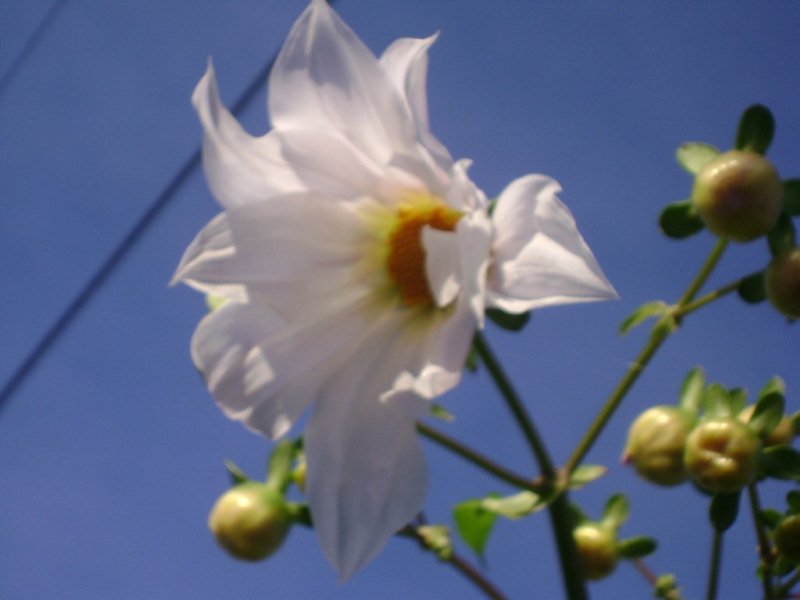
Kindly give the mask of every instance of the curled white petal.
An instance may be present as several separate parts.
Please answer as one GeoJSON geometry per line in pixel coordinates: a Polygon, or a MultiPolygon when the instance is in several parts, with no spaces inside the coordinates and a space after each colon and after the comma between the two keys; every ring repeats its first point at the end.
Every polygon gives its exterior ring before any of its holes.
{"type": "Polygon", "coordinates": [[[496,233],[492,249],[493,257],[488,282],[490,304],[509,312],[517,313],[545,306],[616,298],[616,293],[606,278],[588,246],[578,231],[572,214],[556,195],[561,188],[555,180],[542,175],[530,175],[513,181],[499,196],[492,218],[496,233]]]}

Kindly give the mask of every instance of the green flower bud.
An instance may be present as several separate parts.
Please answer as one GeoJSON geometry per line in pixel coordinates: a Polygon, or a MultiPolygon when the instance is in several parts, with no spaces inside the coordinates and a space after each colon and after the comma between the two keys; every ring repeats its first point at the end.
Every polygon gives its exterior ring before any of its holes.
{"type": "MultiPolygon", "coordinates": [[[[794,425],[790,417],[785,415],[779,423],[762,442],[764,447],[779,445],[787,445],[791,444],[794,437],[794,425]]],[[[738,415],[738,419],[744,423],[748,423],[752,417],[755,409],[755,405],[749,405],[738,415]]]]}
{"type": "Polygon", "coordinates": [[[291,525],[291,520],[284,501],[280,494],[261,483],[250,481],[234,487],[221,496],[215,504],[209,516],[208,525],[217,540],[229,553],[237,558],[254,561],[266,558],[279,548],[286,536],[291,525]]]}
{"type": "Polygon", "coordinates": [[[793,562],[800,563],[800,515],[790,515],[783,520],[774,531],[774,542],[780,554],[793,562]]]}
{"type": "Polygon", "coordinates": [[[596,523],[586,523],[575,528],[573,535],[585,579],[598,580],[605,578],[613,572],[618,561],[615,532],[596,523]]]}
{"type": "Polygon", "coordinates": [[[707,163],[697,175],[691,197],[692,203],[708,229],[719,236],[739,242],[748,242],[769,232],[777,221],[782,209],[783,188],[778,173],[770,162],[760,154],[749,151],[733,150],[722,154],[707,163]]]}
{"type": "Polygon", "coordinates": [[[694,419],[685,411],[673,406],[656,406],[645,411],[634,421],[629,430],[626,447],[623,456],[623,461],[632,463],[639,474],[645,479],[653,483],[666,486],[676,485],[684,481],[688,476],[684,463],[684,453],[686,441],[694,425],[694,419]]]}
{"type": "Polygon", "coordinates": [[[772,260],[766,271],[765,281],[767,296],[771,304],[784,315],[794,318],[800,318],[800,247],[795,247],[790,251],[780,254],[772,260]]]}
{"type": "Polygon", "coordinates": [[[687,470],[696,483],[709,491],[729,493],[737,491],[755,479],[757,473],[759,456],[761,445],[757,435],[748,426],[733,418],[716,418],[701,422],[688,437],[684,457],[687,470]]]}

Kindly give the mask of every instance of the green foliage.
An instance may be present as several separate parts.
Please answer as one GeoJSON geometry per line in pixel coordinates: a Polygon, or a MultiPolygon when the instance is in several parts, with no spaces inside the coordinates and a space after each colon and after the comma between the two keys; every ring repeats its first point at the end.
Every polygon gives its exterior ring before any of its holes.
{"type": "Polygon", "coordinates": [[[668,311],[669,307],[665,302],[658,300],[645,303],[640,306],[624,319],[620,326],[620,333],[624,335],[629,331],[647,320],[651,318],[658,318],[662,316],[668,311]]]}
{"type": "Polygon", "coordinates": [[[663,233],[669,237],[675,239],[683,239],[691,236],[699,232],[705,227],[691,200],[687,200],[677,201],[669,204],[663,209],[659,219],[659,225],[663,233]]]}
{"type": "Polygon", "coordinates": [[[785,403],[784,399],[785,383],[778,377],[773,377],[760,392],[753,414],[749,421],[749,425],[759,436],[762,440],[767,438],[784,417],[784,407],[785,403]]]}
{"type": "Polygon", "coordinates": [[[473,499],[461,503],[455,506],[453,513],[456,529],[461,538],[479,557],[483,557],[486,544],[496,521],[497,515],[483,507],[481,499],[473,499]]]}
{"type": "Polygon", "coordinates": [[[740,150],[750,150],[761,154],[765,154],[774,136],[775,124],[772,114],[765,106],[757,104],[746,109],[740,120],[736,137],[736,148],[740,150]]]}
{"type": "Polygon", "coordinates": [[[482,501],[482,504],[485,509],[503,517],[514,520],[521,518],[545,508],[548,504],[546,499],[541,496],[530,491],[523,491],[516,494],[504,497],[494,496],[489,496],[482,501]]]}
{"type": "Polygon", "coordinates": [[[791,216],[800,216],[800,179],[789,179],[783,181],[784,196],[783,200],[784,206],[784,210],[791,216]]]}
{"type": "Polygon", "coordinates": [[[701,142],[688,142],[681,145],[676,152],[676,158],[679,164],[688,172],[695,175],[709,162],[719,155],[721,151],[712,145],[701,142]]]}
{"type": "Polygon", "coordinates": [[[702,367],[698,366],[690,370],[683,382],[680,391],[679,406],[691,414],[696,415],[701,404],[704,393],[705,385],[705,376],[702,367]]]}
{"type": "Polygon", "coordinates": [[[619,541],[617,545],[617,553],[619,557],[628,560],[634,560],[642,558],[651,554],[657,549],[657,542],[652,538],[645,536],[636,536],[619,541]]]}
{"type": "Polygon", "coordinates": [[[794,490],[788,492],[786,499],[787,505],[788,507],[787,514],[800,514],[800,491],[794,490]]]}
{"type": "Polygon", "coordinates": [[[526,326],[530,319],[530,312],[516,314],[508,313],[496,308],[491,308],[486,310],[486,314],[487,318],[500,327],[506,330],[516,332],[520,331],[526,326]]]}
{"type": "Polygon", "coordinates": [[[719,383],[713,383],[706,388],[701,403],[702,409],[706,416],[713,418],[735,417],[741,409],[741,405],[737,410],[737,406],[740,402],[740,394],[735,396],[719,383]]]}
{"type": "Polygon", "coordinates": [[[451,422],[455,420],[455,416],[450,412],[442,406],[436,403],[432,403],[430,411],[431,416],[445,422],[451,422]]]}
{"type": "Polygon", "coordinates": [[[780,445],[766,448],[762,454],[760,468],[763,475],[783,480],[787,480],[800,481],[800,452],[790,446],[780,445]]]}
{"type": "Polygon", "coordinates": [[[777,223],[768,234],[767,238],[770,251],[773,256],[777,256],[785,252],[789,251],[796,246],[796,233],[794,224],[790,216],[784,211],[779,218],[777,223]]]}
{"type": "Polygon", "coordinates": [[[709,517],[712,525],[717,532],[724,532],[734,523],[738,515],[740,496],[740,491],[733,493],[718,493],[713,496],[709,509],[709,517]]]}
{"type": "Polygon", "coordinates": [[[574,470],[570,477],[569,485],[569,489],[576,490],[581,488],[605,475],[607,471],[607,467],[600,465],[581,465],[574,470]]]}
{"type": "Polygon", "coordinates": [[[618,493],[613,495],[608,499],[604,508],[601,525],[615,531],[627,520],[629,512],[629,503],[626,496],[622,493],[618,493]]]}
{"type": "Polygon", "coordinates": [[[741,299],[748,303],[752,304],[761,303],[767,299],[764,271],[760,271],[742,279],[737,291],[741,299]]]}
{"type": "Polygon", "coordinates": [[[233,461],[226,460],[224,464],[228,474],[231,481],[231,485],[235,486],[246,482],[251,480],[233,461]]]}

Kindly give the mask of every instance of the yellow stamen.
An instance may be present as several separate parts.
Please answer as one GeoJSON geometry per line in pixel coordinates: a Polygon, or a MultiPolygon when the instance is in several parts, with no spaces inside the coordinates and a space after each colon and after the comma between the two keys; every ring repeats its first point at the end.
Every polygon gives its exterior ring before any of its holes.
{"type": "Polygon", "coordinates": [[[463,214],[434,198],[424,196],[413,198],[412,202],[400,206],[397,211],[395,223],[388,236],[388,254],[386,260],[386,266],[389,276],[397,287],[403,301],[408,306],[434,305],[435,301],[429,286],[425,266],[425,251],[422,244],[421,236],[422,228],[426,225],[438,230],[452,231],[463,214]]]}

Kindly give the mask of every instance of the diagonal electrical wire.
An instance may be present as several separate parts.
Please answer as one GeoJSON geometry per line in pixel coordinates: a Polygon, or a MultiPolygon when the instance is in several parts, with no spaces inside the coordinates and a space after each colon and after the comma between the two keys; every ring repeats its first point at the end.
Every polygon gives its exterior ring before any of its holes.
{"type": "Polygon", "coordinates": [[[47,30],[55,20],[57,15],[63,7],[67,4],[68,0],[55,0],[36,28],[25,43],[0,79],[0,98],[27,59],[41,40],[47,30]]]}
{"type": "MultiPolygon", "coordinates": [[[[40,361],[104,283],[146,231],[154,222],[201,163],[201,152],[198,148],[183,164],[179,170],[153,202],[64,310],[8,379],[0,391],[0,412],[22,383],[36,367],[40,361]]],[[[231,110],[234,115],[238,115],[252,100],[264,84],[277,57],[277,51],[271,58],[258,72],[236,101],[231,110]]],[[[329,0],[329,4],[334,4],[336,0],[329,0]]]]}

